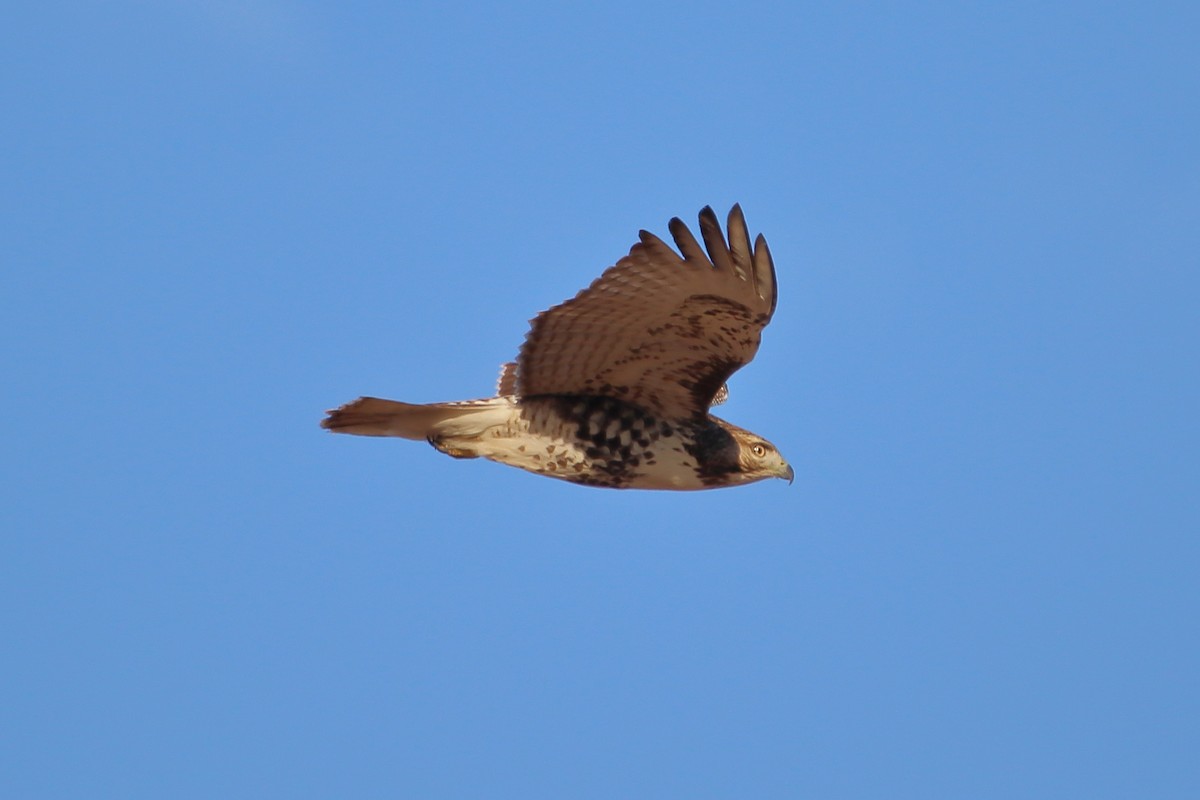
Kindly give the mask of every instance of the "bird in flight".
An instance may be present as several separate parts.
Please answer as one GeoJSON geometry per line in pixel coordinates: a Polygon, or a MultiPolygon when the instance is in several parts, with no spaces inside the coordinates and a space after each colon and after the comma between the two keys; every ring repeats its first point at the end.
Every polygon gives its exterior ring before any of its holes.
{"type": "Polygon", "coordinates": [[[320,425],[332,432],[425,440],[442,453],[458,458],[481,457],[539,474],[589,486],[669,490],[696,490],[740,485],[772,477],[794,480],[794,472],[774,445],[763,438],[712,415],[709,407],[724,402],[728,377],[753,359],[777,301],[775,270],[765,239],[760,233],[752,245],[740,206],[734,205],[727,218],[727,239],[711,207],[699,212],[702,246],[678,217],[668,225],[680,253],[644,229],[630,252],[577,296],[536,316],[515,361],[502,366],[496,396],[485,399],[419,405],[365,396],[329,412],[320,425]]]}

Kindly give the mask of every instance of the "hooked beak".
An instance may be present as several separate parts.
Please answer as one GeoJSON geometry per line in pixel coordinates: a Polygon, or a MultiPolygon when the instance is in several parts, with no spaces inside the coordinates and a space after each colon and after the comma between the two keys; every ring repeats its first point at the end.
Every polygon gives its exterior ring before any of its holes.
{"type": "Polygon", "coordinates": [[[790,485],[793,483],[795,475],[794,470],[790,465],[785,465],[786,469],[779,473],[778,477],[786,479],[790,485]]]}

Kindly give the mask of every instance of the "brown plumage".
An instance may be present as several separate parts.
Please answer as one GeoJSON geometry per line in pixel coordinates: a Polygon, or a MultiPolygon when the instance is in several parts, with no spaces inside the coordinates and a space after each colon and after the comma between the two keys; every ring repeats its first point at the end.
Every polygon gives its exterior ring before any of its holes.
{"type": "Polygon", "coordinates": [[[645,230],[627,255],[577,296],[534,317],[516,362],[503,365],[496,397],[462,402],[416,405],[365,397],[330,412],[322,426],[336,432],[428,440],[438,450],[459,458],[482,457],[572,482],[617,488],[696,489],[736,485],[775,476],[792,480],[793,472],[770,442],[709,414],[710,406],[725,399],[727,378],[753,358],[776,306],[777,291],[772,258],[761,234],[752,245],[740,207],[735,205],[728,216],[727,241],[712,210],[706,207],[699,216],[703,247],[677,217],[668,224],[679,253],[645,230]]]}

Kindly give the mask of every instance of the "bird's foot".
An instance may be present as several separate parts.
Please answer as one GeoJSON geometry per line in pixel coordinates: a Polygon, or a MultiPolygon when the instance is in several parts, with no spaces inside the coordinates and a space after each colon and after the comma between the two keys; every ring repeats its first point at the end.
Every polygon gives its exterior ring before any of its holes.
{"type": "Polygon", "coordinates": [[[462,459],[468,459],[480,457],[475,451],[451,446],[445,443],[439,439],[433,436],[426,438],[430,445],[440,452],[455,458],[462,459]]]}

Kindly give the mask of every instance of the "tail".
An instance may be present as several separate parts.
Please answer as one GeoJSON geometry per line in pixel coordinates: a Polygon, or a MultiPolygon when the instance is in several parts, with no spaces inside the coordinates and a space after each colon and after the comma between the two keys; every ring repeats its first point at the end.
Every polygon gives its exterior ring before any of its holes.
{"type": "Polygon", "coordinates": [[[339,408],[327,412],[328,416],[321,422],[321,427],[334,432],[370,436],[390,436],[421,440],[448,435],[477,434],[488,428],[506,421],[511,413],[511,403],[503,398],[455,403],[412,404],[370,397],[362,397],[339,408]]]}

